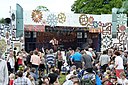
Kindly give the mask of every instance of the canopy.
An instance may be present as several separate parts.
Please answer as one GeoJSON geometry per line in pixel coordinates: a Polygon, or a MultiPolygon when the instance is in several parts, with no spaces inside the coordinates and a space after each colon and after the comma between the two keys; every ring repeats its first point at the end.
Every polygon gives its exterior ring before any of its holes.
{"type": "Polygon", "coordinates": [[[41,25],[24,25],[24,31],[28,31],[41,32],[45,32],[45,26],[41,25]]]}

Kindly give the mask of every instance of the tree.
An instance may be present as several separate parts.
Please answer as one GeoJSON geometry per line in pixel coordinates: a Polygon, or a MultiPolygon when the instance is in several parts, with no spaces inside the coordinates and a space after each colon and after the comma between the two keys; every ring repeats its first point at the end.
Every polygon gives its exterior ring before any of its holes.
{"type": "Polygon", "coordinates": [[[1,18],[0,21],[1,24],[4,24],[5,23],[5,19],[3,18],[1,18]]]}
{"type": "Polygon", "coordinates": [[[128,14],[128,0],[127,0],[123,2],[122,8],[126,9],[123,11],[128,14]]]}
{"type": "Polygon", "coordinates": [[[75,1],[71,8],[72,8],[71,11],[75,12],[73,13],[78,13],[93,14],[111,14],[112,12],[112,8],[115,8],[113,7],[117,8],[121,8],[123,3],[123,1],[126,1],[124,0],[79,0],[75,1]]]}
{"type": "Polygon", "coordinates": [[[37,6],[36,9],[42,11],[49,11],[49,9],[47,7],[43,6],[37,6]]]}

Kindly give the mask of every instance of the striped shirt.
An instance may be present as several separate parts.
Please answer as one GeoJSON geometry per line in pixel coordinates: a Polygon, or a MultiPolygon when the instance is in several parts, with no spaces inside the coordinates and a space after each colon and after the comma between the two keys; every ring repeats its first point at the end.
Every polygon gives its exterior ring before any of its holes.
{"type": "Polygon", "coordinates": [[[47,54],[46,57],[46,63],[51,65],[54,66],[55,66],[55,56],[52,54],[47,54]]]}

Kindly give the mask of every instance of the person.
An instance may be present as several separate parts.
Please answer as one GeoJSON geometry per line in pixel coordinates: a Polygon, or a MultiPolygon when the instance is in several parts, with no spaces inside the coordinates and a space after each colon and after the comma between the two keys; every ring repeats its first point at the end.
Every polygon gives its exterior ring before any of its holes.
{"type": "MultiPolygon", "coordinates": [[[[14,81],[13,85],[31,85],[31,81],[26,77],[23,76],[23,72],[21,71],[19,71],[18,74],[18,78],[14,80],[14,81]]],[[[5,84],[4,83],[4,85],[5,85],[5,84]]]]}
{"type": "Polygon", "coordinates": [[[0,52],[0,85],[7,85],[8,83],[8,70],[6,61],[2,59],[2,52],[0,52]]]}
{"type": "Polygon", "coordinates": [[[76,66],[77,70],[78,68],[82,68],[82,56],[80,52],[80,48],[78,47],[77,46],[76,52],[75,52],[73,56],[72,54],[72,63],[76,66]]]}
{"type": "Polygon", "coordinates": [[[27,59],[26,59],[28,55],[26,51],[24,50],[26,49],[22,49],[21,52],[22,52],[23,60],[24,64],[27,65],[27,59]]]}
{"type": "Polygon", "coordinates": [[[67,49],[69,50],[66,52],[66,56],[67,64],[70,65],[71,65],[70,57],[72,49],[71,47],[67,49]]]}
{"type": "Polygon", "coordinates": [[[56,67],[55,66],[56,59],[54,54],[53,53],[53,49],[50,49],[47,54],[45,60],[46,58],[45,62],[46,60],[46,70],[48,74],[50,70],[50,68],[56,67]]]}
{"type": "Polygon", "coordinates": [[[92,62],[93,61],[91,57],[92,56],[87,55],[86,51],[82,51],[84,52],[80,52],[82,53],[82,56],[83,60],[82,58],[83,68],[88,72],[92,72],[93,71],[93,67],[92,62]]]}
{"type": "Polygon", "coordinates": [[[14,80],[15,78],[15,74],[13,73],[11,73],[9,77],[9,85],[13,85],[14,80]]]}
{"type": "Polygon", "coordinates": [[[39,53],[40,60],[39,71],[39,77],[43,76],[45,69],[45,61],[44,54],[40,52],[39,53]]]}
{"type": "Polygon", "coordinates": [[[30,68],[28,67],[24,69],[24,71],[23,76],[27,76],[30,72],[30,68]]]}
{"type": "Polygon", "coordinates": [[[51,43],[53,47],[55,53],[56,50],[57,52],[58,44],[58,40],[57,39],[53,37],[52,41],[51,39],[49,43],[51,43]]]}
{"type": "Polygon", "coordinates": [[[124,51],[123,61],[124,69],[127,70],[128,66],[128,51],[124,51]]]}
{"type": "Polygon", "coordinates": [[[43,78],[43,82],[44,82],[48,85],[49,85],[50,78],[48,76],[44,76],[43,78]]]}
{"type": "Polygon", "coordinates": [[[57,56],[56,57],[57,61],[55,62],[57,62],[57,66],[59,70],[59,74],[61,72],[61,68],[63,64],[63,60],[64,62],[62,54],[60,50],[57,51],[57,56]]]}
{"type": "Polygon", "coordinates": [[[28,75],[29,80],[30,78],[31,84],[32,85],[36,85],[36,83],[34,79],[31,75],[28,75]]]}
{"type": "Polygon", "coordinates": [[[53,83],[58,82],[58,74],[56,73],[54,68],[51,68],[50,72],[48,76],[50,79],[49,84],[55,84],[53,83]]]}
{"type": "Polygon", "coordinates": [[[31,61],[30,63],[31,57],[33,55],[33,51],[30,51],[26,58],[27,67],[31,67],[31,61]]]}
{"type": "Polygon", "coordinates": [[[114,67],[116,72],[116,76],[119,78],[120,78],[120,75],[119,74],[124,71],[123,60],[124,59],[120,56],[120,52],[119,51],[115,51],[114,55],[115,54],[116,55],[115,62],[115,66],[114,67]]]}
{"type": "Polygon", "coordinates": [[[68,80],[67,80],[62,84],[65,85],[80,85],[78,77],[75,75],[71,75],[68,80]]]}
{"type": "Polygon", "coordinates": [[[10,51],[8,58],[7,56],[7,61],[9,64],[11,68],[9,69],[8,67],[8,69],[12,74],[14,72],[15,60],[13,55],[13,51],[10,51]]]}
{"type": "Polygon", "coordinates": [[[30,75],[35,79],[33,80],[37,81],[37,77],[35,73],[36,69],[35,71],[35,68],[32,68],[30,72],[30,75]]]}
{"type": "Polygon", "coordinates": [[[38,56],[38,52],[39,51],[35,50],[33,56],[32,54],[30,62],[32,63],[32,67],[36,69],[36,73],[37,79],[39,77],[38,73],[38,69],[40,64],[40,57],[38,56]]]}
{"type": "Polygon", "coordinates": [[[100,56],[99,61],[101,68],[102,72],[105,72],[107,67],[108,67],[108,65],[110,62],[110,56],[107,55],[107,51],[106,50],[102,52],[104,53],[100,56]]]}
{"type": "Polygon", "coordinates": [[[123,72],[120,73],[120,78],[117,78],[117,82],[122,85],[128,85],[128,80],[126,78],[126,74],[123,72]]]}
{"type": "Polygon", "coordinates": [[[24,66],[23,57],[23,56],[20,50],[17,54],[17,58],[16,56],[17,60],[18,68],[19,70],[19,67],[24,66]]]}

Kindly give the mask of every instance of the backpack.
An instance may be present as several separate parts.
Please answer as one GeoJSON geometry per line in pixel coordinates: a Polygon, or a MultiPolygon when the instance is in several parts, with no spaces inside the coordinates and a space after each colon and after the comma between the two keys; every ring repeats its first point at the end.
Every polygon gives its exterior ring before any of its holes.
{"type": "Polygon", "coordinates": [[[87,73],[84,72],[84,73],[81,80],[81,85],[95,85],[95,73],[89,73],[85,72],[87,73]]]}

